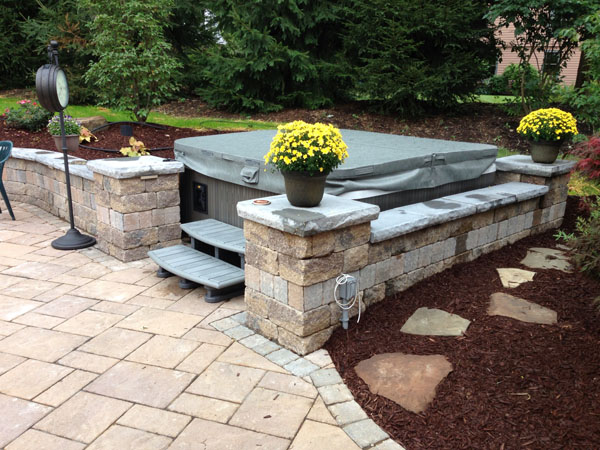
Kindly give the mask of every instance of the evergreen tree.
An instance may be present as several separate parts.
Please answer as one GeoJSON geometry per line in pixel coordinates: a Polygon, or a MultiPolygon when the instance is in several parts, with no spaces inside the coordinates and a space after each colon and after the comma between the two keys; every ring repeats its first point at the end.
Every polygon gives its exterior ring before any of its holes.
{"type": "Polygon", "coordinates": [[[93,13],[93,21],[91,25],[93,52],[97,59],[90,67],[86,74],[86,79],[97,87],[97,95],[103,103],[109,106],[128,111],[139,121],[145,121],[153,107],[159,104],[170,96],[176,88],[175,80],[181,63],[173,56],[172,47],[164,38],[164,27],[173,6],[172,0],[83,0],[83,5],[93,13]]]}
{"type": "Polygon", "coordinates": [[[478,82],[490,75],[496,61],[497,53],[492,27],[483,17],[488,7],[488,2],[481,0],[443,0],[436,2],[421,0],[351,0],[352,5],[345,40],[347,50],[358,70],[357,94],[373,101],[377,107],[383,110],[414,114],[428,107],[440,109],[449,107],[473,93],[478,82]]]}
{"type": "Polygon", "coordinates": [[[314,108],[332,104],[341,94],[349,81],[343,57],[339,54],[340,44],[339,34],[341,7],[335,0],[250,0],[213,0],[209,6],[218,23],[218,29],[223,40],[221,44],[209,50],[202,58],[204,84],[196,91],[213,106],[250,111],[256,110],[269,111],[291,106],[314,108]]]}

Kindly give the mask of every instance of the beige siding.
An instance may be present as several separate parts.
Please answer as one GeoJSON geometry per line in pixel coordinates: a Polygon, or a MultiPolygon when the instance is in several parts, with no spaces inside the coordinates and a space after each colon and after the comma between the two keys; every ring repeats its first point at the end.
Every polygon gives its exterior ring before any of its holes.
{"type": "MultiPolygon", "coordinates": [[[[574,85],[576,81],[578,69],[581,57],[581,52],[577,47],[569,60],[566,67],[562,69],[561,74],[563,77],[563,84],[570,85],[574,85]]],[[[501,60],[498,64],[496,72],[500,76],[510,64],[519,63],[519,59],[516,53],[511,51],[510,46],[502,51],[501,60]]],[[[510,25],[509,27],[501,29],[497,34],[497,37],[509,45],[514,39],[514,26],[510,25]]],[[[531,64],[541,71],[544,58],[542,52],[538,52],[532,57],[531,64]]]]}

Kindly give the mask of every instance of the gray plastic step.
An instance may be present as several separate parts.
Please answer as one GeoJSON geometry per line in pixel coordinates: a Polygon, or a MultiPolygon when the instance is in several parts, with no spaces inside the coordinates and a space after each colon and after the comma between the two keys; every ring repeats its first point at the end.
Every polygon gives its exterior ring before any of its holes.
{"type": "Polygon", "coordinates": [[[239,268],[219,259],[183,245],[176,245],[170,247],[149,251],[147,255],[160,266],[159,272],[169,272],[189,281],[203,285],[207,288],[206,302],[218,302],[239,295],[243,294],[244,271],[239,268]]]}
{"type": "Polygon", "coordinates": [[[244,256],[245,252],[245,246],[246,242],[244,236],[243,229],[212,219],[206,219],[198,221],[186,223],[181,225],[181,229],[185,232],[192,238],[218,248],[234,252],[244,256]]]}

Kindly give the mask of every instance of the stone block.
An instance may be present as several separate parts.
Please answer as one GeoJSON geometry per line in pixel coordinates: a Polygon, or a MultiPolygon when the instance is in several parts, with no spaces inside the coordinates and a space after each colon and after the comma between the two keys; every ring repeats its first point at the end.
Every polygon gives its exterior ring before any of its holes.
{"type": "Polygon", "coordinates": [[[370,236],[370,222],[343,228],[334,232],[335,236],[335,250],[336,252],[359,246],[369,242],[370,236]]]}
{"type": "Polygon", "coordinates": [[[179,189],[179,174],[169,174],[167,175],[159,175],[158,178],[147,180],[140,180],[145,183],[145,192],[153,192],[175,190],[179,189]]]}
{"type": "Polygon", "coordinates": [[[519,207],[518,208],[518,214],[524,214],[528,212],[533,211],[539,208],[540,198],[534,198],[532,199],[526,200],[518,203],[519,207]]]}
{"type": "Polygon", "coordinates": [[[120,231],[124,231],[124,215],[121,213],[112,210],[109,211],[110,219],[110,225],[114,228],[120,231]]]}
{"type": "Polygon", "coordinates": [[[546,177],[531,175],[522,174],[521,177],[521,182],[526,183],[540,185],[546,185],[546,177]]]}
{"type": "MultiPolygon", "coordinates": [[[[498,228],[497,239],[501,239],[505,238],[508,234],[508,220],[504,220],[498,223],[498,228]]],[[[534,215],[536,213],[532,212],[532,219],[534,215]]]]}
{"type": "Polygon", "coordinates": [[[364,290],[363,299],[362,299],[366,306],[369,306],[382,300],[386,297],[386,283],[381,283],[364,290]]]}
{"type": "Polygon", "coordinates": [[[449,238],[444,241],[443,252],[443,259],[446,259],[451,257],[455,255],[456,253],[457,239],[453,237],[454,238],[449,238]]]}
{"type": "Polygon", "coordinates": [[[118,196],[136,194],[143,193],[145,186],[145,182],[139,178],[135,178],[119,179],[108,177],[104,177],[103,184],[105,190],[109,192],[118,196]]]}
{"type": "Polygon", "coordinates": [[[432,244],[419,248],[417,267],[419,268],[424,267],[430,264],[431,262],[433,248],[433,244],[432,244]]]}
{"type": "Polygon", "coordinates": [[[246,318],[246,326],[251,329],[268,339],[273,340],[277,340],[278,336],[278,329],[276,325],[267,319],[258,315],[248,310],[246,318]]]}
{"type": "Polygon", "coordinates": [[[440,261],[444,259],[445,249],[445,241],[439,241],[431,245],[431,260],[430,258],[431,263],[435,263],[440,261]]]}
{"type": "Polygon", "coordinates": [[[128,213],[137,212],[155,209],[157,204],[157,197],[155,192],[151,192],[149,193],[145,193],[125,195],[117,195],[111,194],[110,199],[110,207],[116,211],[123,213],[128,213]]]}
{"type": "Polygon", "coordinates": [[[244,268],[245,276],[245,284],[246,288],[249,288],[255,291],[260,291],[260,270],[257,268],[247,263],[246,263],[244,268]]]}
{"type": "Polygon", "coordinates": [[[566,202],[563,202],[558,204],[552,205],[550,208],[549,219],[551,221],[562,220],[564,217],[565,212],[566,208],[566,202]]]}
{"type": "Polygon", "coordinates": [[[273,295],[274,299],[284,304],[288,304],[288,282],[280,277],[278,276],[274,276],[274,282],[273,295]]]}
{"type": "Polygon", "coordinates": [[[179,224],[171,224],[158,227],[158,241],[168,241],[182,238],[181,237],[181,230],[179,224]]]}
{"type": "Polygon", "coordinates": [[[165,224],[175,224],[179,225],[181,221],[180,211],[180,207],[178,206],[173,206],[165,208],[164,209],[165,224]]]}
{"type": "Polygon", "coordinates": [[[96,209],[98,222],[102,223],[103,224],[110,225],[110,210],[106,207],[97,205],[96,209]]]}
{"type": "Polygon", "coordinates": [[[346,273],[352,272],[360,269],[366,265],[368,261],[369,257],[369,243],[360,246],[351,248],[344,251],[343,254],[344,261],[343,264],[343,272],[346,273]]]}
{"type": "Polygon", "coordinates": [[[361,288],[366,289],[370,288],[375,284],[376,268],[376,264],[370,264],[360,269],[359,276],[359,283],[361,288]]]}
{"type": "Polygon", "coordinates": [[[519,204],[512,204],[510,205],[504,206],[495,210],[494,213],[494,222],[498,222],[509,219],[514,216],[518,214],[519,210],[519,204]]]}
{"type": "Polygon", "coordinates": [[[277,252],[274,251],[260,245],[258,245],[251,241],[247,241],[246,244],[245,255],[246,263],[254,266],[262,270],[270,273],[274,275],[279,275],[279,258],[277,252]]]}
{"type": "Polygon", "coordinates": [[[541,207],[544,208],[552,206],[552,205],[566,201],[568,194],[568,185],[562,185],[550,190],[547,194],[542,197],[541,202],[541,207]]]}
{"type": "Polygon", "coordinates": [[[327,256],[303,260],[294,258],[287,255],[279,255],[279,272],[284,279],[302,286],[307,286],[336,277],[343,271],[343,253],[338,252],[327,256]]]}
{"type": "Polygon", "coordinates": [[[404,254],[404,273],[410,272],[418,268],[419,260],[420,249],[416,249],[411,251],[404,254]]]}
{"type": "Polygon", "coordinates": [[[260,271],[260,292],[265,295],[272,298],[274,297],[274,275],[264,271],[260,271]]]}
{"type": "Polygon", "coordinates": [[[245,294],[245,302],[247,307],[247,311],[252,313],[260,317],[264,318],[268,318],[268,303],[269,299],[263,294],[247,286],[246,285],[245,294]]]}
{"type": "Polygon", "coordinates": [[[284,347],[300,355],[306,355],[321,348],[329,339],[335,327],[331,326],[309,336],[301,337],[285,329],[281,328],[278,329],[278,336],[277,341],[284,347]]]}
{"type": "Polygon", "coordinates": [[[101,189],[96,192],[95,197],[96,205],[99,206],[106,207],[110,207],[110,194],[105,190],[101,189]]]}
{"type": "Polygon", "coordinates": [[[149,246],[157,242],[158,242],[158,229],[154,228],[151,228],[139,230],[135,230],[127,232],[122,232],[112,227],[111,234],[111,243],[122,249],[126,249],[127,250],[135,248],[139,246],[149,246]]]}
{"type": "Polygon", "coordinates": [[[521,181],[521,174],[517,173],[509,172],[496,171],[495,182],[496,185],[507,183],[510,182],[517,182],[521,181]]]}
{"type": "Polygon", "coordinates": [[[409,276],[405,274],[393,279],[388,280],[385,284],[385,297],[390,297],[394,295],[407,289],[411,285],[408,284],[409,276]]]}
{"type": "Polygon", "coordinates": [[[393,245],[391,240],[387,240],[385,241],[379,242],[369,245],[368,250],[368,264],[374,264],[389,258],[391,256],[392,252],[393,245]]]}
{"type": "Polygon", "coordinates": [[[283,328],[299,336],[304,337],[308,336],[329,326],[330,318],[330,314],[329,307],[323,306],[303,313],[291,307],[267,298],[268,314],[269,320],[278,326],[283,328]]]}
{"type": "Polygon", "coordinates": [[[161,191],[157,192],[157,208],[169,207],[176,206],[180,205],[180,194],[178,190],[168,190],[166,191],[161,191]]]}
{"type": "Polygon", "coordinates": [[[556,188],[560,186],[564,186],[568,185],[571,176],[571,172],[567,172],[569,173],[561,174],[563,175],[554,176],[550,178],[546,178],[546,184],[551,190],[556,188]]]}
{"type": "Polygon", "coordinates": [[[123,249],[115,246],[109,243],[109,249],[108,253],[123,262],[129,262],[147,258],[147,253],[151,248],[148,246],[140,246],[135,248],[129,249],[123,249]]]}
{"type": "Polygon", "coordinates": [[[157,208],[151,210],[152,224],[152,226],[161,226],[166,224],[165,216],[165,212],[163,208],[157,208]]]}

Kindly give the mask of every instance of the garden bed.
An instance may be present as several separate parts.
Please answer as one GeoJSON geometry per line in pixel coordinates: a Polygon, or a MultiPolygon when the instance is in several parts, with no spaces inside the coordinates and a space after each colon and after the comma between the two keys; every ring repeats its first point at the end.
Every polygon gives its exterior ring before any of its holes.
{"type": "MultiPolygon", "coordinates": [[[[600,415],[600,354],[597,350],[600,334],[600,315],[591,300],[600,294],[600,282],[582,274],[538,269],[533,281],[512,289],[502,287],[496,268],[529,268],[519,265],[529,247],[556,247],[552,231],[527,238],[469,263],[458,265],[425,280],[392,298],[370,307],[359,324],[353,323],[348,331],[338,329],[326,345],[338,370],[361,406],[386,432],[409,450],[432,449],[600,448],[600,436],[597,432],[600,415]],[[423,414],[412,414],[388,399],[372,394],[365,383],[356,375],[354,368],[359,362],[379,353],[444,354],[453,365],[453,370],[438,388],[435,400],[423,414]],[[473,321],[465,335],[457,338],[407,335],[399,331],[402,325],[418,307],[439,308],[473,321]],[[529,324],[498,316],[488,316],[486,312],[490,296],[493,292],[505,292],[553,309],[558,312],[558,324],[553,326],[529,324]]],[[[572,230],[577,212],[577,199],[569,198],[563,229],[572,230]]]]}
{"type": "MultiPolygon", "coordinates": [[[[133,136],[144,143],[147,148],[172,147],[175,139],[187,137],[217,134],[222,132],[215,130],[207,130],[201,131],[189,128],[178,128],[162,125],[158,128],[138,125],[133,125],[133,136]]],[[[0,120],[0,135],[2,140],[11,140],[15,147],[44,149],[57,151],[54,141],[46,129],[36,132],[31,132],[7,127],[4,122],[0,120]]],[[[116,124],[99,130],[93,134],[99,139],[89,145],[97,148],[118,150],[123,147],[129,146],[129,137],[121,135],[120,126],[116,124]]],[[[88,149],[80,147],[76,152],[69,152],[70,155],[88,160],[116,157],[122,157],[122,153],[108,152],[88,149]]],[[[151,152],[155,156],[166,158],[174,158],[173,149],[151,152]]]]}

